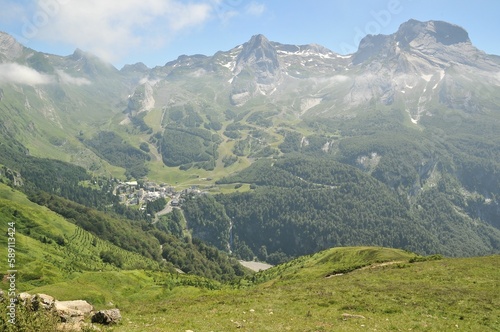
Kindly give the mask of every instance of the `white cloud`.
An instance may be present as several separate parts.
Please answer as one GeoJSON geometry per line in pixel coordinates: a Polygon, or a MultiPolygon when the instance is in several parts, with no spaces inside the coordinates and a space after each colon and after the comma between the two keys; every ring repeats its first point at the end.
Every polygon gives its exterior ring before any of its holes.
{"type": "Polygon", "coordinates": [[[207,21],[210,17],[212,11],[212,7],[208,4],[188,4],[188,5],[179,3],[171,2],[171,5],[166,12],[168,16],[174,18],[169,20],[169,25],[174,32],[185,29],[195,26],[199,25],[207,21]]]}
{"type": "Polygon", "coordinates": [[[54,84],[59,81],[62,84],[69,84],[78,86],[91,84],[91,81],[85,78],[79,77],[74,77],[61,70],[56,70],[57,78],[55,75],[43,74],[29,67],[15,63],[0,63],[0,83],[32,85],[39,85],[54,84]]]}
{"type": "Polygon", "coordinates": [[[0,83],[9,83],[31,85],[40,85],[54,83],[55,81],[53,76],[40,73],[33,69],[16,63],[0,63],[0,83]]]}
{"type": "Polygon", "coordinates": [[[0,20],[5,24],[14,22],[18,21],[18,18],[24,16],[27,10],[26,6],[33,7],[33,4],[23,3],[25,4],[20,4],[16,2],[10,1],[0,1],[0,4],[2,9],[0,12],[0,20]]]}
{"type": "Polygon", "coordinates": [[[220,20],[223,24],[227,24],[231,19],[240,15],[238,8],[241,7],[243,0],[211,0],[211,4],[213,7],[213,15],[220,20]]]}
{"type": "Polygon", "coordinates": [[[65,48],[80,48],[96,55],[104,60],[113,63],[119,62],[129,55],[135,53],[158,51],[180,36],[186,39],[191,31],[198,31],[207,24],[216,21],[227,27],[229,22],[244,16],[258,17],[264,14],[267,9],[265,4],[260,0],[122,0],[37,0],[21,6],[14,0],[7,0],[0,14],[1,21],[11,20],[23,25],[16,38],[25,45],[32,40],[41,40],[61,45],[65,48]]]}
{"type": "Polygon", "coordinates": [[[221,11],[217,14],[218,16],[218,17],[224,25],[228,23],[229,23],[229,21],[236,17],[240,15],[240,14],[238,11],[234,10],[229,10],[225,11],[221,11]]]}
{"type": "Polygon", "coordinates": [[[232,20],[245,16],[249,16],[258,17],[263,15],[267,8],[264,4],[253,1],[249,3],[245,0],[211,0],[213,6],[214,14],[221,22],[226,27],[230,22],[232,20]]]}
{"type": "Polygon", "coordinates": [[[37,38],[42,38],[49,41],[60,42],[87,50],[108,61],[113,62],[119,60],[129,53],[141,48],[154,46],[160,48],[179,33],[202,25],[213,17],[213,1],[188,2],[177,0],[129,0],[113,1],[91,0],[46,0],[39,2],[38,12],[44,12],[48,18],[47,23],[37,28],[37,38]],[[58,3],[52,10],[44,10],[42,4],[49,2],[58,3]]]}
{"type": "Polygon", "coordinates": [[[265,12],[266,8],[265,4],[262,3],[252,2],[246,6],[245,9],[246,14],[254,16],[260,16],[265,12]]]}
{"type": "Polygon", "coordinates": [[[92,84],[91,83],[91,81],[85,78],[79,77],[74,77],[68,74],[61,70],[56,70],[56,72],[60,82],[64,84],[70,84],[79,86],[92,84]]]}

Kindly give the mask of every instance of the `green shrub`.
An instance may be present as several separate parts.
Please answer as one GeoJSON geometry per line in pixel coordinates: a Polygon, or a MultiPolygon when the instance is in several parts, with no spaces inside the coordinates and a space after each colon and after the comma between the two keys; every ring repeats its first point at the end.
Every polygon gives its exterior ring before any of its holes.
{"type": "Polygon", "coordinates": [[[119,253],[111,251],[112,250],[106,250],[108,251],[103,251],[100,253],[100,257],[103,262],[106,263],[114,265],[117,267],[121,268],[123,265],[123,258],[119,253]]]}
{"type": "Polygon", "coordinates": [[[415,256],[409,260],[409,263],[421,262],[430,261],[440,260],[443,259],[443,256],[439,254],[433,254],[435,255],[425,256],[415,256]]]}
{"type": "Polygon", "coordinates": [[[60,319],[50,312],[42,311],[34,311],[21,304],[15,305],[15,318],[13,321],[9,321],[10,317],[8,315],[9,313],[5,299],[4,301],[0,302],[0,331],[9,332],[50,332],[57,331],[57,326],[60,319]]]}

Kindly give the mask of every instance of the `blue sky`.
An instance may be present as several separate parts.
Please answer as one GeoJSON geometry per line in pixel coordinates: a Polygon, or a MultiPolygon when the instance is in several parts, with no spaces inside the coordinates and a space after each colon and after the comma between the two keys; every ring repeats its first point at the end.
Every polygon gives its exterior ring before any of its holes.
{"type": "Polygon", "coordinates": [[[211,55],[220,50],[228,50],[250,39],[252,35],[262,33],[271,40],[287,44],[301,44],[316,43],[342,54],[355,52],[361,37],[367,34],[390,34],[395,32],[400,24],[412,18],[423,21],[432,20],[442,20],[459,25],[467,30],[474,45],[487,53],[500,55],[499,28],[500,1],[430,0],[285,0],[105,0],[0,0],[0,30],[9,33],[25,45],[39,51],[61,55],[71,54],[77,47],[95,54],[121,68],[124,64],[142,62],[151,67],[164,64],[182,54],[202,54],[211,55]]]}

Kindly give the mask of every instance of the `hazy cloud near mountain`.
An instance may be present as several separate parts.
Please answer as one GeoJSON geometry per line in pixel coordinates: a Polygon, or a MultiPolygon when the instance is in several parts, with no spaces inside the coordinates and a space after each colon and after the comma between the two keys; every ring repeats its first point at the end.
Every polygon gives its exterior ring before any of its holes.
{"type": "Polygon", "coordinates": [[[209,19],[212,8],[208,3],[185,3],[174,0],[124,0],[119,2],[111,1],[90,0],[86,1],[66,0],[55,8],[46,25],[40,28],[38,37],[55,42],[60,42],[76,46],[91,52],[108,61],[115,61],[132,49],[155,45],[161,46],[174,34],[186,29],[202,24],[209,19]]]}
{"type": "Polygon", "coordinates": [[[0,63],[0,82],[5,83],[23,84],[30,85],[40,85],[54,83],[55,81],[55,77],[50,75],[40,73],[33,69],[25,66],[20,65],[16,63],[0,63]]]}
{"type": "Polygon", "coordinates": [[[92,83],[88,80],[88,79],[80,77],[74,77],[68,74],[61,70],[56,70],[56,72],[59,78],[59,82],[65,84],[78,85],[76,86],[88,85],[92,83]]]}
{"type": "Polygon", "coordinates": [[[245,5],[239,3],[233,6],[226,5],[225,0],[202,0],[186,2],[179,0],[134,0],[112,1],[90,0],[83,1],[75,0],[56,0],[52,1],[41,1],[34,5],[23,8],[13,3],[7,3],[4,11],[15,12],[27,22],[26,30],[31,36],[22,36],[29,39],[40,39],[63,44],[90,52],[110,62],[118,61],[128,54],[144,48],[151,49],[159,49],[165,46],[178,35],[203,26],[208,22],[215,19],[228,20],[240,15],[259,16],[266,10],[265,5],[253,1],[245,5]],[[33,22],[35,16],[43,18],[42,22],[33,22]]]}
{"type": "Polygon", "coordinates": [[[43,74],[31,68],[15,63],[0,63],[0,83],[6,83],[30,85],[39,85],[54,84],[57,82],[64,84],[68,84],[80,86],[92,84],[87,78],[78,77],[74,77],[61,70],[56,70],[56,75],[43,74]]]}

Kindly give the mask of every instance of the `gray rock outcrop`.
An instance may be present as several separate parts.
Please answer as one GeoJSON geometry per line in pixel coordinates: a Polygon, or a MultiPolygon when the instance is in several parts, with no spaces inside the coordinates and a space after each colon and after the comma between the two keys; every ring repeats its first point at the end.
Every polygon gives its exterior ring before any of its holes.
{"type": "Polygon", "coordinates": [[[93,315],[91,319],[92,323],[96,323],[100,324],[109,325],[118,323],[121,319],[122,318],[119,309],[110,309],[108,310],[102,310],[97,312],[93,315]]]}
{"type": "Polygon", "coordinates": [[[40,309],[49,310],[53,309],[54,307],[55,300],[52,296],[44,294],[35,294],[35,295],[31,297],[31,304],[32,308],[36,311],[40,309]]]}
{"type": "Polygon", "coordinates": [[[86,301],[82,300],[77,300],[73,301],[54,301],[54,308],[56,312],[61,319],[62,322],[69,323],[75,323],[83,321],[85,317],[90,316],[93,311],[93,306],[86,301]]]}
{"type": "Polygon", "coordinates": [[[16,59],[22,55],[24,47],[19,43],[17,42],[15,38],[5,33],[0,32],[0,61],[4,56],[8,62],[16,59]]]}

